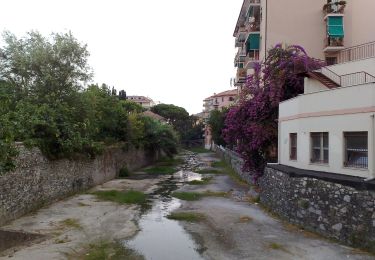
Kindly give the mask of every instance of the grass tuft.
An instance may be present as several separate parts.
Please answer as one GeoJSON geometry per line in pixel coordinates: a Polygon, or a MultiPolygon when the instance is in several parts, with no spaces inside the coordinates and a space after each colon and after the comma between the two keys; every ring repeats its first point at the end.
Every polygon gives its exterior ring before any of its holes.
{"type": "Polygon", "coordinates": [[[194,212],[174,212],[170,214],[166,217],[169,219],[184,221],[193,222],[197,222],[201,221],[205,219],[205,217],[203,214],[194,212]]]}
{"type": "Polygon", "coordinates": [[[207,185],[212,179],[212,177],[204,177],[206,178],[202,178],[202,180],[194,180],[189,182],[190,185],[207,185]]]}
{"type": "Polygon", "coordinates": [[[203,147],[192,147],[187,149],[190,151],[196,153],[210,153],[213,151],[208,150],[203,147]]]}
{"type": "Polygon", "coordinates": [[[131,190],[131,191],[124,192],[113,190],[109,190],[111,191],[99,191],[92,193],[95,195],[100,199],[102,200],[111,201],[123,204],[145,204],[146,202],[147,197],[143,192],[131,190]]]}
{"type": "Polygon", "coordinates": [[[172,196],[179,199],[189,201],[194,201],[198,200],[202,198],[202,194],[201,193],[193,192],[175,192],[171,194],[173,195],[172,196]]]}
{"type": "Polygon", "coordinates": [[[231,177],[237,184],[242,185],[250,185],[240,177],[230,165],[225,162],[226,161],[221,160],[221,161],[214,162],[212,163],[212,167],[216,168],[220,168],[224,170],[223,173],[224,173],[231,177]]]}
{"type": "Polygon", "coordinates": [[[61,224],[66,227],[77,229],[82,229],[82,227],[77,219],[69,218],[61,221],[60,220],[60,224],[61,224]]]}
{"type": "Polygon", "coordinates": [[[172,174],[176,172],[177,170],[172,166],[155,166],[153,167],[144,169],[143,171],[150,174],[158,174],[163,175],[172,174]]]}
{"type": "Polygon", "coordinates": [[[135,250],[124,247],[121,243],[115,242],[111,242],[101,241],[96,244],[91,244],[87,246],[83,251],[68,256],[68,259],[91,260],[123,259],[132,260],[144,260],[145,258],[137,253],[135,250]]]}

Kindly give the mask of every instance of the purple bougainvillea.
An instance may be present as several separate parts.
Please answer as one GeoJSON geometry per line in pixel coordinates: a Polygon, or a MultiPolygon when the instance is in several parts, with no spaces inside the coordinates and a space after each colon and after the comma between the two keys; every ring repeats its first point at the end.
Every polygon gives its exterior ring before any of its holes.
{"type": "Polygon", "coordinates": [[[294,46],[283,47],[280,43],[273,48],[269,50],[267,59],[261,64],[257,64],[254,69],[254,74],[248,77],[246,86],[241,93],[240,100],[237,105],[231,108],[227,115],[225,122],[225,127],[222,133],[224,138],[227,143],[232,145],[237,152],[243,157],[245,163],[243,168],[253,174],[255,181],[261,175],[267,162],[274,160],[277,153],[278,110],[278,106],[280,102],[294,97],[303,92],[304,85],[303,80],[305,72],[317,69],[324,65],[324,62],[308,57],[305,51],[302,47],[293,45],[294,46]]]}

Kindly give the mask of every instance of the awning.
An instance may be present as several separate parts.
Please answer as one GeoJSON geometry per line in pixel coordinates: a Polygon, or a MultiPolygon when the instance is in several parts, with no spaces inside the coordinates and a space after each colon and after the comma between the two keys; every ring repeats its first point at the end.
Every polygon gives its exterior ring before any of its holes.
{"type": "Polygon", "coordinates": [[[328,22],[327,26],[328,35],[332,37],[344,37],[343,18],[342,16],[331,16],[329,17],[328,18],[328,22]]]}
{"type": "Polygon", "coordinates": [[[247,48],[247,51],[254,50],[259,50],[260,46],[260,34],[258,33],[253,33],[249,34],[246,44],[247,48]]]}

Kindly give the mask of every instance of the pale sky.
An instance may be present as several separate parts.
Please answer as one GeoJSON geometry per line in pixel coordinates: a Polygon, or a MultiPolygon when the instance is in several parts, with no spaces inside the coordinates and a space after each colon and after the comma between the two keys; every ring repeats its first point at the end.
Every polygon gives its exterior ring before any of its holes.
{"type": "Polygon", "coordinates": [[[233,60],[235,51],[233,32],[243,0],[108,0],[104,1],[90,0],[66,0],[62,1],[44,0],[1,0],[0,31],[8,30],[20,37],[30,30],[37,30],[46,35],[52,32],[66,32],[70,30],[79,41],[87,44],[91,56],[88,62],[95,72],[94,83],[105,83],[119,90],[124,89],[128,95],[144,95],[162,103],[173,104],[184,107],[190,113],[202,112],[202,100],[214,93],[230,89],[230,78],[234,76],[233,60]]]}

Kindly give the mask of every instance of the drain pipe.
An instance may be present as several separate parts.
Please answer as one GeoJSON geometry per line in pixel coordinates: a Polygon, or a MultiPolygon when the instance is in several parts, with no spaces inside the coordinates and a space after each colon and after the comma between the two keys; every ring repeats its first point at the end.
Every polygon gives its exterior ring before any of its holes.
{"type": "MultiPolygon", "coordinates": [[[[372,145],[371,149],[372,153],[372,177],[370,177],[364,180],[365,182],[370,181],[375,179],[375,114],[373,114],[369,117],[371,117],[371,130],[370,134],[371,134],[372,145]]],[[[370,152],[370,149],[369,150],[370,152]]]]}

